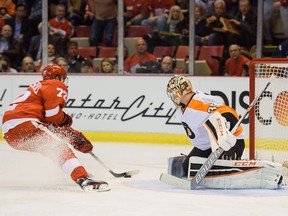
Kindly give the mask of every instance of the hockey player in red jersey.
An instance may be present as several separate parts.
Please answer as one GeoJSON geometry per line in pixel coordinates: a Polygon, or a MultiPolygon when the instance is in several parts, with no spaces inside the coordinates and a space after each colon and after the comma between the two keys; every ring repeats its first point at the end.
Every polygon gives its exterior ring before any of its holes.
{"type": "Polygon", "coordinates": [[[67,76],[66,70],[56,64],[52,64],[45,67],[42,72],[43,80],[31,84],[25,92],[9,105],[3,116],[2,125],[3,136],[9,145],[18,150],[36,152],[50,158],[58,164],[63,170],[67,174],[84,190],[106,191],[110,189],[107,183],[103,181],[95,181],[89,178],[88,174],[84,167],[82,166],[70,147],[66,143],[70,144],[77,150],[84,153],[92,152],[93,146],[89,140],[80,132],[72,128],[72,117],[62,111],[66,104],[68,93],[68,89],[65,83],[67,76]]]}

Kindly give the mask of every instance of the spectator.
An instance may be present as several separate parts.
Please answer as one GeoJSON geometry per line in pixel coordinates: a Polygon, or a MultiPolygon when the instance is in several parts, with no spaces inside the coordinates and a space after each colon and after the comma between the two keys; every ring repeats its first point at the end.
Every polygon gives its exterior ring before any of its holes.
{"type": "Polygon", "coordinates": [[[62,57],[58,57],[55,61],[56,64],[63,68],[65,68],[63,69],[67,72],[69,72],[69,67],[67,59],[66,59],[62,57]]]}
{"type": "Polygon", "coordinates": [[[71,23],[73,26],[82,25],[84,22],[84,17],[86,4],[86,0],[69,0],[67,6],[67,10],[68,14],[67,18],[71,23]]]}
{"type": "Polygon", "coordinates": [[[195,3],[199,5],[202,5],[200,6],[204,9],[205,13],[208,17],[213,15],[214,5],[215,0],[195,0],[195,3]]]}
{"type": "Polygon", "coordinates": [[[235,18],[236,19],[230,19],[230,22],[235,25],[238,29],[240,33],[241,34],[232,34],[234,33],[229,34],[228,41],[228,45],[234,44],[238,44],[243,47],[245,47],[249,50],[252,46],[256,44],[257,24],[257,16],[255,12],[252,8],[249,0],[239,0],[239,11],[235,18]]]}
{"type": "Polygon", "coordinates": [[[207,27],[207,23],[206,16],[205,12],[201,5],[196,4],[195,7],[195,45],[198,46],[206,45],[208,41],[210,33],[211,33],[210,29],[207,27]]]}
{"type": "MultiPolygon", "coordinates": [[[[198,46],[206,45],[207,44],[210,33],[210,29],[207,26],[206,15],[204,10],[201,5],[195,4],[195,14],[194,12],[195,20],[195,45],[198,46]]],[[[178,27],[180,33],[184,35],[184,37],[182,37],[182,41],[181,45],[189,45],[189,16],[187,15],[184,19],[184,20],[179,23],[178,22],[177,29],[178,27]]]]}
{"type": "Polygon", "coordinates": [[[207,25],[209,28],[211,32],[211,34],[207,37],[205,37],[204,41],[208,43],[208,45],[214,46],[217,45],[227,45],[227,39],[230,33],[228,32],[224,32],[222,31],[223,25],[222,21],[221,23],[221,18],[231,19],[229,18],[232,18],[228,16],[226,9],[226,4],[224,0],[216,0],[214,4],[214,13],[206,19],[207,25]]]}
{"type": "Polygon", "coordinates": [[[84,60],[81,65],[81,70],[80,68],[81,73],[91,73],[95,72],[93,70],[93,66],[91,62],[87,60],[84,60]]]}
{"type": "Polygon", "coordinates": [[[10,67],[10,62],[8,58],[4,56],[1,56],[0,59],[0,72],[11,73],[18,73],[16,69],[10,67]]]}
{"type": "Polygon", "coordinates": [[[36,70],[34,62],[32,57],[29,56],[25,56],[27,57],[24,57],[22,61],[22,65],[21,72],[36,72],[36,70]]]}
{"type": "Polygon", "coordinates": [[[151,0],[150,14],[148,19],[143,20],[142,25],[150,25],[151,29],[152,32],[156,26],[157,28],[157,30],[160,31],[164,31],[167,21],[170,8],[175,5],[175,0],[151,0]]]}
{"type": "Polygon", "coordinates": [[[176,62],[175,61],[173,57],[168,55],[164,56],[163,56],[160,63],[160,70],[159,68],[158,73],[173,74],[176,72],[174,70],[176,62]]]}
{"type": "MultiPolygon", "coordinates": [[[[56,50],[55,45],[51,43],[49,43],[48,46],[48,64],[50,64],[55,63],[58,56],[58,54],[56,50]]],[[[36,62],[36,67],[40,69],[42,66],[42,59],[39,59],[37,63],[36,62]]]]}
{"type": "Polygon", "coordinates": [[[6,24],[5,24],[2,29],[1,31],[0,40],[0,56],[4,56],[8,57],[10,61],[13,59],[13,63],[11,63],[11,66],[17,70],[20,66],[21,64],[21,60],[24,56],[23,47],[23,42],[22,44],[17,41],[13,39],[13,35],[12,34],[13,30],[11,26],[6,24]]]}
{"type": "Polygon", "coordinates": [[[56,58],[58,57],[57,51],[54,44],[48,44],[48,64],[55,63],[56,58]]]}
{"type": "Polygon", "coordinates": [[[70,41],[68,44],[67,56],[66,59],[68,60],[69,72],[70,73],[80,73],[81,67],[82,62],[85,61],[85,58],[80,55],[79,56],[78,49],[78,43],[75,41],[70,41]]]}
{"type": "Polygon", "coordinates": [[[65,5],[63,4],[57,4],[55,14],[56,12],[56,17],[53,18],[49,20],[50,28],[50,34],[52,34],[54,36],[59,38],[62,43],[59,43],[59,47],[58,50],[60,54],[60,55],[64,56],[66,54],[65,52],[67,49],[67,43],[73,34],[74,29],[72,25],[65,17],[66,12],[65,9],[65,5]]]}
{"type": "Polygon", "coordinates": [[[127,72],[132,73],[136,73],[136,69],[140,67],[140,63],[144,63],[148,61],[156,62],[157,60],[157,58],[153,55],[147,52],[147,44],[145,40],[141,38],[136,41],[136,52],[137,53],[133,54],[126,59],[124,63],[124,70],[127,72]]]}
{"type": "Polygon", "coordinates": [[[124,22],[126,26],[135,25],[141,25],[141,22],[145,19],[147,19],[149,10],[148,11],[149,3],[147,0],[124,0],[124,22]]]}
{"type": "MultiPolygon", "coordinates": [[[[27,54],[28,55],[32,57],[35,62],[38,62],[42,57],[42,23],[41,21],[38,25],[38,31],[40,34],[33,36],[31,39],[27,54]]],[[[48,44],[56,44],[57,47],[58,40],[55,38],[50,34],[48,34],[48,44]]],[[[48,24],[48,32],[50,32],[50,27],[48,24]]]]}
{"type": "Polygon", "coordinates": [[[179,37],[179,35],[173,35],[173,33],[179,34],[181,33],[179,29],[178,28],[178,24],[184,20],[184,16],[182,12],[180,7],[177,5],[175,5],[170,8],[168,19],[167,21],[165,30],[171,34],[167,36],[164,35],[163,40],[168,40],[170,45],[173,46],[177,46],[181,43],[180,41],[182,37],[179,37]]]}
{"type": "Polygon", "coordinates": [[[241,54],[241,48],[240,46],[236,44],[233,44],[229,46],[229,50],[230,58],[227,59],[225,63],[225,75],[228,76],[242,76],[246,75],[243,73],[243,65],[250,61],[248,58],[241,54]]]}
{"type": "Polygon", "coordinates": [[[271,45],[273,44],[273,40],[271,30],[272,24],[271,24],[273,20],[275,17],[275,11],[280,12],[280,15],[282,20],[284,33],[287,38],[288,38],[288,25],[287,21],[288,13],[288,1],[286,0],[279,1],[271,0],[264,0],[264,5],[263,24],[263,40],[264,44],[271,45]]]}
{"type": "Polygon", "coordinates": [[[249,61],[244,64],[243,65],[243,72],[244,76],[249,76],[249,67],[252,60],[256,58],[256,50],[257,52],[256,47],[256,45],[253,45],[249,51],[249,57],[250,61],[249,61]]]}
{"type": "Polygon", "coordinates": [[[1,10],[0,13],[0,18],[1,18],[5,19],[10,18],[14,15],[15,11],[15,5],[12,0],[11,1],[7,1],[1,0],[0,2],[0,6],[1,10]]]}
{"type": "Polygon", "coordinates": [[[114,73],[118,72],[116,70],[115,64],[112,60],[108,58],[104,58],[101,62],[101,68],[100,72],[105,73],[114,73]]]}
{"type": "Polygon", "coordinates": [[[29,9],[30,9],[28,13],[28,18],[32,21],[33,25],[33,34],[37,34],[37,28],[39,24],[42,20],[42,1],[36,0],[28,0],[30,1],[26,1],[27,7],[29,9]]]}
{"type": "Polygon", "coordinates": [[[108,46],[113,46],[113,40],[116,23],[117,11],[117,1],[113,0],[105,0],[107,1],[99,0],[87,0],[87,5],[88,10],[87,10],[85,15],[84,18],[88,18],[88,17],[93,19],[93,22],[91,28],[90,42],[90,46],[95,46],[99,45],[102,41],[103,35],[104,32],[105,34],[105,45],[108,46]]]}
{"type": "Polygon", "coordinates": [[[26,5],[22,4],[17,4],[15,8],[15,15],[12,16],[12,17],[5,20],[5,24],[7,24],[11,26],[13,30],[13,38],[19,42],[24,44],[25,50],[28,50],[31,37],[32,37],[33,31],[33,25],[31,21],[31,20],[26,17],[26,5]]]}

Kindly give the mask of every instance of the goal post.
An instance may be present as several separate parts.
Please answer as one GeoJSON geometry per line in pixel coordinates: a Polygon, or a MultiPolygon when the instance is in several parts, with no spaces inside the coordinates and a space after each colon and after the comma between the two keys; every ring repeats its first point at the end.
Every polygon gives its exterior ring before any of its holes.
{"type": "Polygon", "coordinates": [[[258,159],[267,160],[283,164],[287,163],[288,168],[288,58],[262,58],[260,59],[254,59],[250,64],[249,69],[250,85],[249,83],[250,97],[250,103],[254,100],[255,96],[260,92],[269,80],[272,74],[276,75],[268,89],[264,93],[250,113],[249,120],[249,155],[250,159],[258,159]]]}

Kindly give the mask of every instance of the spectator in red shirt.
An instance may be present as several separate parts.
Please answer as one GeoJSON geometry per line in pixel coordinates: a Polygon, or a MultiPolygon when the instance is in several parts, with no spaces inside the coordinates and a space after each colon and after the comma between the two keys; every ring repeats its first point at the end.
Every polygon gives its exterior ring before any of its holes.
{"type": "Polygon", "coordinates": [[[53,18],[49,20],[50,28],[50,34],[57,37],[62,41],[61,45],[64,46],[59,48],[59,53],[64,56],[66,52],[67,48],[66,44],[71,37],[73,33],[74,29],[72,25],[65,17],[66,12],[65,5],[61,4],[58,4],[56,7],[56,12],[55,10],[56,17],[53,18]]]}
{"type": "Polygon", "coordinates": [[[157,60],[157,58],[153,55],[147,52],[147,44],[145,40],[141,38],[136,41],[136,53],[130,56],[125,60],[124,65],[124,69],[126,72],[135,73],[136,73],[136,69],[140,67],[140,63],[144,63],[148,61],[156,62],[157,60]]]}
{"type": "Polygon", "coordinates": [[[149,1],[145,0],[124,0],[124,18],[125,24],[126,26],[135,25],[141,25],[142,20],[148,17],[148,13],[149,11],[148,9],[149,5],[149,1]]]}
{"type": "Polygon", "coordinates": [[[236,44],[233,44],[229,46],[229,50],[230,58],[227,59],[225,63],[225,75],[228,76],[245,76],[245,74],[243,71],[243,65],[250,61],[248,58],[241,54],[241,48],[240,46],[236,44]]]}

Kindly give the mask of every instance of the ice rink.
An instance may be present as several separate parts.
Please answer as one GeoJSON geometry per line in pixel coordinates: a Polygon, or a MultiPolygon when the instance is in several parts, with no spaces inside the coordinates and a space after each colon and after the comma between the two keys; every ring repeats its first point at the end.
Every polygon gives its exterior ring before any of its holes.
{"type": "Polygon", "coordinates": [[[278,190],[203,190],[187,191],[164,184],[158,180],[161,173],[167,171],[167,161],[169,157],[190,152],[190,146],[152,145],[145,144],[95,143],[93,152],[109,167],[115,172],[139,169],[140,173],[132,178],[115,178],[108,172],[93,158],[89,155],[77,153],[78,158],[95,179],[108,181],[112,191],[99,193],[95,192],[84,192],[50,160],[34,153],[15,151],[3,141],[0,145],[0,216],[89,216],[179,216],[221,216],[225,215],[242,216],[288,216],[288,186],[278,190]]]}

